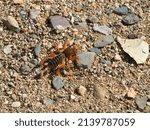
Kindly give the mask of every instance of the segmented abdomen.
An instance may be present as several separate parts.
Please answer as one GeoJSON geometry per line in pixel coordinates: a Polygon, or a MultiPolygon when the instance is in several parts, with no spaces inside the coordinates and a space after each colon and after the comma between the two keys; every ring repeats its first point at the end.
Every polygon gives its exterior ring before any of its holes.
{"type": "Polygon", "coordinates": [[[65,57],[66,56],[62,53],[59,54],[55,57],[51,59],[49,58],[45,61],[44,66],[48,66],[50,69],[55,70],[56,69],[58,65],[62,63],[65,57]]]}

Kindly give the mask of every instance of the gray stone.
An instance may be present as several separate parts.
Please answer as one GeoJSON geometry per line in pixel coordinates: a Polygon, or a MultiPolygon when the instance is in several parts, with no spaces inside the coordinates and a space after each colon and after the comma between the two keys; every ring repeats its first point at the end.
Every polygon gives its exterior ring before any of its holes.
{"type": "Polygon", "coordinates": [[[39,14],[40,14],[40,10],[35,9],[31,9],[33,10],[30,10],[30,18],[32,19],[36,19],[39,14]]]}
{"type": "Polygon", "coordinates": [[[135,24],[139,21],[139,17],[135,14],[131,13],[133,14],[128,14],[127,16],[122,19],[122,22],[126,25],[131,25],[135,24]]]}
{"type": "Polygon", "coordinates": [[[20,30],[19,24],[18,23],[14,17],[10,16],[8,16],[6,21],[5,22],[6,26],[11,30],[16,31],[14,32],[19,32],[20,30]]]}
{"type": "Polygon", "coordinates": [[[51,24],[54,29],[62,30],[68,28],[66,27],[70,27],[70,24],[66,18],[61,16],[55,15],[57,16],[50,16],[49,20],[51,24]]]}
{"type": "Polygon", "coordinates": [[[6,45],[5,47],[4,45],[4,50],[3,50],[5,54],[7,54],[11,53],[12,50],[11,46],[13,45],[6,45]]]}
{"type": "Polygon", "coordinates": [[[105,47],[107,45],[112,43],[113,41],[114,43],[114,39],[112,35],[109,35],[105,36],[101,39],[97,40],[94,44],[94,47],[98,47],[96,48],[101,47],[105,47]]]}
{"type": "Polygon", "coordinates": [[[93,30],[101,33],[107,35],[111,35],[112,34],[112,30],[107,26],[105,25],[101,26],[97,26],[97,25],[93,27],[93,30]]]}
{"type": "Polygon", "coordinates": [[[105,11],[105,12],[108,16],[111,12],[112,14],[112,9],[110,8],[106,8],[105,11]]]}
{"type": "Polygon", "coordinates": [[[40,56],[41,44],[36,44],[34,49],[34,53],[36,57],[39,57],[40,56]]]}
{"type": "Polygon", "coordinates": [[[13,102],[11,106],[15,108],[20,107],[21,103],[19,102],[13,102]]]}
{"type": "Polygon", "coordinates": [[[137,100],[135,101],[139,109],[144,110],[145,107],[148,99],[146,96],[143,97],[135,99],[137,100]]]}
{"type": "Polygon", "coordinates": [[[78,66],[81,66],[91,68],[92,64],[93,64],[94,60],[96,54],[93,52],[84,52],[78,55],[79,61],[78,66]]]}
{"type": "Polygon", "coordinates": [[[58,76],[56,77],[52,80],[52,84],[55,89],[57,90],[63,87],[64,86],[64,82],[62,81],[61,77],[58,76]]]}
{"type": "Polygon", "coordinates": [[[26,64],[22,64],[20,68],[20,72],[25,75],[29,73],[30,69],[30,67],[26,64]]]}
{"type": "Polygon", "coordinates": [[[95,16],[91,16],[93,17],[89,17],[87,20],[87,22],[94,23],[100,22],[99,21],[99,19],[95,16]]]}
{"type": "Polygon", "coordinates": [[[89,48],[88,51],[93,52],[95,52],[97,55],[101,54],[101,53],[100,49],[96,48],[89,48]]]}
{"type": "Polygon", "coordinates": [[[77,25],[74,26],[78,29],[80,29],[87,30],[88,28],[88,26],[86,22],[78,22],[77,25]]]}
{"type": "Polygon", "coordinates": [[[39,61],[37,59],[33,59],[32,58],[31,63],[35,65],[35,66],[38,65],[39,61]]]}
{"type": "Polygon", "coordinates": [[[52,105],[54,101],[50,99],[46,98],[43,100],[43,103],[47,106],[52,105]]]}
{"type": "Polygon", "coordinates": [[[101,100],[105,99],[108,95],[108,90],[106,88],[99,86],[95,86],[94,89],[94,93],[93,93],[95,98],[101,99],[101,100]]]}
{"type": "Polygon", "coordinates": [[[111,61],[103,59],[101,59],[101,63],[104,64],[110,65],[111,63],[111,61]]]}
{"type": "Polygon", "coordinates": [[[114,9],[113,12],[116,14],[120,15],[124,15],[128,14],[128,7],[125,5],[123,5],[119,7],[114,9]]]}

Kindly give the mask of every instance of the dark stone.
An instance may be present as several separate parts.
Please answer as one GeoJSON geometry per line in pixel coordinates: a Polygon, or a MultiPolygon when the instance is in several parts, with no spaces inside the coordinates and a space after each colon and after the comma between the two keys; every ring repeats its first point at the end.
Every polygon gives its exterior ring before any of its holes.
{"type": "Polygon", "coordinates": [[[98,47],[104,47],[109,44],[111,44],[114,40],[113,36],[112,35],[108,35],[106,36],[105,36],[101,39],[97,40],[94,44],[94,47],[100,48],[98,47]]]}
{"type": "Polygon", "coordinates": [[[93,52],[95,52],[97,55],[101,54],[101,53],[100,49],[96,48],[89,48],[88,51],[93,52]]]}
{"type": "Polygon", "coordinates": [[[116,14],[120,15],[124,15],[128,14],[128,7],[124,5],[123,5],[119,7],[114,9],[113,12],[116,14]]]}
{"type": "Polygon", "coordinates": [[[131,25],[135,24],[139,21],[139,17],[135,14],[131,13],[133,14],[128,14],[127,16],[122,19],[122,23],[126,25],[131,25]]]}

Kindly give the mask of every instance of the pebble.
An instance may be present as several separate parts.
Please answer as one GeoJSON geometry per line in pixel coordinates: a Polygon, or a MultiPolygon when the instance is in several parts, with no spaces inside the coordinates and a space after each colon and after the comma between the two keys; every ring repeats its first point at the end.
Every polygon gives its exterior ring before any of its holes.
{"type": "Polygon", "coordinates": [[[51,16],[50,15],[49,20],[53,28],[57,30],[63,30],[67,28],[68,27],[70,27],[70,24],[66,18],[58,15],[54,15],[56,16],[51,16]]]}
{"type": "Polygon", "coordinates": [[[14,4],[23,4],[24,2],[24,0],[13,0],[14,4]]]}
{"type": "Polygon", "coordinates": [[[41,44],[36,44],[34,48],[34,53],[36,57],[39,57],[40,56],[41,44]]]}
{"type": "Polygon", "coordinates": [[[98,47],[97,48],[101,47],[105,47],[107,45],[112,43],[113,41],[114,43],[114,39],[112,35],[107,35],[98,40],[94,43],[94,47],[98,47]]]}
{"type": "Polygon", "coordinates": [[[139,109],[144,110],[144,109],[146,106],[146,104],[148,99],[145,95],[144,97],[137,98],[136,101],[135,101],[139,109]]]}
{"type": "Polygon", "coordinates": [[[37,59],[33,59],[32,58],[31,63],[36,66],[37,64],[38,66],[39,62],[37,59]]]}
{"type": "Polygon", "coordinates": [[[120,15],[124,15],[128,14],[128,7],[125,5],[121,5],[123,6],[118,7],[113,10],[114,13],[120,15]]]}
{"type": "Polygon", "coordinates": [[[147,105],[150,106],[150,102],[147,102],[147,105]]]}
{"type": "Polygon", "coordinates": [[[136,34],[129,34],[128,37],[130,39],[137,39],[138,37],[138,35],[136,34]]]}
{"type": "Polygon", "coordinates": [[[93,17],[89,17],[87,20],[87,22],[91,23],[95,23],[99,22],[99,19],[95,16],[91,16],[93,17]]]}
{"type": "Polygon", "coordinates": [[[107,95],[108,97],[108,90],[106,88],[102,87],[98,86],[100,87],[96,86],[94,88],[94,93],[93,93],[95,98],[102,99],[102,100],[106,98],[107,95]]]}
{"type": "Polygon", "coordinates": [[[117,37],[117,40],[120,44],[123,50],[131,57],[135,60],[137,64],[141,64],[145,63],[146,59],[148,58],[149,52],[149,47],[148,43],[147,43],[144,41],[140,39],[122,39],[119,37],[117,37]]]}
{"type": "Polygon", "coordinates": [[[64,86],[64,82],[62,81],[61,77],[57,76],[52,80],[52,83],[53,87],[57,90],[63,87],[64,86]]]}
{"type": "Polygon", "coordinates": [[[139,20],[139,18],[136,14],[132,13],[130,14],[129,14],[122,19],[122,22],[126,25],[131,25],[136,24],[139,20]]]}
{"type": "Polygon", "coordinates": [[[110,65],[111,63],[111,61],[103,59],[101,59],[101,63],[104,64],[110,65]]]}
{"type": "Polygon", "coordinates": [[[133,88],[130,88],[127,92],[127,97],[130,98],[134,99],[136,97],[136,93],[133,88]]]}
{"type": "Polygon", "coordinates": [[[21,105],[21,103],[19,102],[13,102],[11,106],[15,108],[22,106],[21,105]]]}
{"type": "Polygon", "coordinates": [[[78,29],[88,30],[88,26],[86,22],[78,22],[77,25],[74,26],[78,29]]]}
{"type": "Polygon", "coordinates": [[[86,90],[87,89],[83,86],[81,84],[77,90],[80,95],[83,96],[85,95],[86,90]]]}
{"type": "Polygon", "coordinates": [[[95,25],[94,27],[93,25],[93,30],[101,33],[107,35],[111,35],[112,34],[112,30],[107,26],[105,25],[101,26],[95,25]]]}
{"type": "Polygon", "coordinates": [[[11,53],[12,49],[12,47],[11,49],[12,45],[8,45],[3,47],[5,48],[3,50],[5,54],[7,54],[11,53]]]}
{"type": "Polygon", "coordinates": [[[30,69],[30,67],[26,64],[22,64],[20,68],[20,72],[25,75],[29,73],[30,69]]]}
{"type": "Polygon", "coordinates": [[[33,10],[30,10],[30,18],[32,19],[36,19],[39,14],[40,14],[40,10],[35,9],[31,9],[33,10]]]}
{"type": "Polygon", "coordinates": [[[93,47],[95,48],[89,48],[88,51],[93,52],[94,52],[98,55],[102,53],[101,52],[100,49],[93,47]]]}
{"type": "Polygon", "coordinates": [[[91,68],[92,65],[94,61],[96,54],[97,53],[91,52],[84,52],[78,55],[79,61],[78,66],[81,66],[91,68]]]}
{"type": "Polygon", "coordinates": [[[51,105],[55,102],[54,101],[48,98],[45,98],[43,101],[43,103],[47,106],[51,105]]]}
{"type": "Polygon", "coordinates": [[[112,9],[110,8],[106,8],[105,11],[106,14],[109,15],[112,13],[112,9]]]}
{"type": "Polygon", "coordinates": [[[121,61],[122,60],[120,55],[119,54],[115,54],[114,60],[115,59],[117,61],[121,61]]]}
{"type": "Polygon", "coordinates": [[[16,31],[14,32],[19,32],[20,30],[19,24],[18,23],[14,17],[10,16],[8,16],[7,19],[6,26],[11,30],[16,31]]]}
{"type": "Polygon", "coordinates": [[[73,100],[77,97],[73,95],[70,95],[70,99],[73,100]]]}

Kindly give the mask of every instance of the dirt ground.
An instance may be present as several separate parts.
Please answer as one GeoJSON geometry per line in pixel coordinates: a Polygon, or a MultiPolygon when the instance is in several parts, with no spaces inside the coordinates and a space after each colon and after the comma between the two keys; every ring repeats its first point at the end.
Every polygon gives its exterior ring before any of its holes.
{"type": "Polygon", "coordinates": [[[132,36],[142,39],[150,45],[150,0],[25,0],[23,3],[15,4],[14,0],[10,1],[6,0],[1,0],[0,3],[0,112],[48,112],[53,112],[57,113],[62,112],[108,112],[129,112],[133,113],[140,112],[150,112],[150,54],[149,56],[144,64],[137,65],[135,61],[130,56],[125,53],[116,41],[117,36],[127,39],[132,36]],[[93,47],[95,42],[98,38],[104,36],[101,33],[93,31],[93,25],[106,25],[111,29],[114,39],[113,43],[97,49],[101,50],[100,54],[96,55],[91,67],[89,68],[76,67],[72,68],[73,74],[70,81],[70,76],[60,76],[65,86],[60,89],[55,89],[52,85],[52,79],[57,76],[53,75],[51,79],[47,76],[43,76],[38,79],[34,78],[36,74],[40,71],[38,68],[33,71],[33,69],[43,56],[47,55],[55,40],[61,45],[64,43],[65,39],[69,39],[80,46],[81,46],[81,52],[87,52],[89,48],[93,47]],[[131,11],[138,15],[139,21],[132,25],[127,26],[122,23],[122,19],[126,15],[119,15],[111,11],[115,8],[122,5],[126,5],[131,11]],[[55,14],[65,17],[69,22],[71,26],[61,32],[55,32],[47,21],[50,16],[57,15],[55,14]],[[17,22],[21,31],[17,32],[8,28],[4,21],[9,16],[13,16],[17,22]],[[41,43],[40,54],[37,60],[34,54],[34,49],[37,43],[41,43]],[[35,9],[40,10],[40,12],[34,20],[29,13],[35,9]],[[87,27],[76,27],[76,23],[83,22],[87,23],[87,27]],[[8,53],[4,51],[4,48],[9,45],[8,53]],[[96,20],[87,21],[87,19],[95,17],[96,20]],[[116,59],[116,54],[120,58],[116,59]]]}

